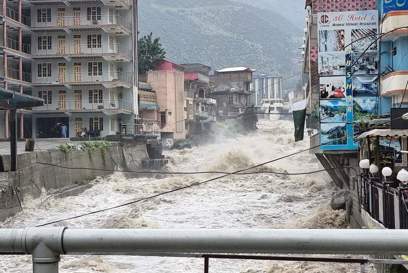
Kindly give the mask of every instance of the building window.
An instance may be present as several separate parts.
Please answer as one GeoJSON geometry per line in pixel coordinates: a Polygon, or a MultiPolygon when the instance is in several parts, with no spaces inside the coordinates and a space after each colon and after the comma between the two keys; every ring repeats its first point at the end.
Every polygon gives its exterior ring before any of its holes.
{"type": "Polygon", "coordinates": [[[39,91],[38,94],[39,98],[43,99],[44,100],[44,104],[47,105],[53,104],[52,103],[52,91],[39,91]]]}
{"type": "Polygon", "coordinates": [[[102,62],[89,62],[88,65],[88,76],[102,76],[103,72],[102,69],[102,62]]]}
{"type": "Polygon", "coordinates": [[[166,112],[160,112],[160,116],[161,128],[164,128],[166,126],[167,120],[166,116],[166,112]]]}
{"type": "Polygon", "coordinates": [[[38,65],[38,77],[41,78],[47,77],[51,77],[51,63],[41,63],[39,64],[38,65]]]}
{"type": "Polygon", "coordinates": [[[100,21],[101,19],[101,7],[88,7],[87,10],[87,20],[90,21],[100,21]]]}
{"type": "Polygon", "coordinates": [[[87,35],[87,44],[88,48],[101,48],[102,46],[102,36],[97,34],[87,35]]]}
{"type": "Polygon", "coordinates": [[[42,23],[51,22],[51,8],[41,8],[37,10],[37,21],[38,23],[42,23]]]}
{"type": "Polygon", "coordinates": [[[103,91],[101,90],[89,90],[89,103],[92,104],[103,103],[103,91]]]}
{"type": "Polygon", "coordinates": [[[38,49],[41,50],[51,50],[52,48],[52,36],[39,36],[38,39],[38,49]]]}
{"type": "Polygon", "coordinates": [[[103,131],[103,118],[100,118],[96,117],[94,118],[90,118],[89,121],[89,129],[91,132],[94,131],[103,131]]]}

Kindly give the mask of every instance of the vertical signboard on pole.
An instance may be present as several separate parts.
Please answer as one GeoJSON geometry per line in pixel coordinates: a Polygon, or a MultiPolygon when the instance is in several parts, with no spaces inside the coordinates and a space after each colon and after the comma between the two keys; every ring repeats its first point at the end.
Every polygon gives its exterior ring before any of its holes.
{"type": "Polygon", "coordinates": [[[354,135],[358,129],[358,123],[377,115],[379,102],[378,95],[378,44],[376,40],[378,32],[378,10],[370,11],[332,12],[318,14],[319,55],[318,66],[320,81],[320,116],[321,150],[354,150],[358,148],[354,135]]]}

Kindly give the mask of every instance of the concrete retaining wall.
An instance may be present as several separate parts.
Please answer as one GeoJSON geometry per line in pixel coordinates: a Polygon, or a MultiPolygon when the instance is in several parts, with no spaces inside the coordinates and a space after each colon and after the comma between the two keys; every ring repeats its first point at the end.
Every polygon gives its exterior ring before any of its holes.
{"type": "Polygon", "coordinates": [[[75,186],[86,185],[98,176],[108,175],[113,172],[103,170],[142,170],[142,160],[148,158],[145,144],[133,143],[115,143],[105,150],[99,149],[91,151],[76,151],[65,153],[58,150],[53,150],[23,154],[18,156],[18,171],[15,173],[9,172],[10,168],[10,155],[0,156],[0,169],[4,172],[0,172],[0,221],[18,212],[20,208],[19,202],[24,200],[25,197],[30,196],[36,197],[40,196],[42,190],[51,191],[65,189],[69,189],[75,186]],[[68,168],[62,168],[45,164],[49,164],[66,167],[68,168]]]}

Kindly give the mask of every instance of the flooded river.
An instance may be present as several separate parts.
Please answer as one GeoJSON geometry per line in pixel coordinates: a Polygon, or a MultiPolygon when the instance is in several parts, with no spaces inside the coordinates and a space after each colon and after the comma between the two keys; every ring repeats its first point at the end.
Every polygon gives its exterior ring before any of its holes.
{"type": "MultiPolygon", "coordinates": [[[[90,216],[57,224],[63,226],[81,228],[278,228],[323,228],[344,227],[344,213],[332,211],[327,207],[334,188],[327,174],[321,173],[307,176],[295,176],[264,174],[229,177],[206,184],[170,194],[142,203],[90,216]]],[[[209,178],[215,175],[197,175],[148,178],[129,178],[119,172],[107,177],[99,178],[92,182],[92,187],[77,196],[58,198],[44,196],[38,199],[24,201],[24,211],[4,222],[1,227],[27,227],[104,208],[162,192],[209,178]]],[[[308,147],[308,140],[294,144],[292,123],[288,121],[275,121],[262,123],[261,130],[250,135],[231,137],[220,137],[216,143],[179,151],[171,151],[166,154],[170,159],[169,169],[173,171],[197,171],[212,170],[233,171],[276,158],[308,147]]],[[[138,257],[77,257],[63,256],[60,265],[60,272],[160,273],[168,272],[177,273],[203,273],[203,261],[199,259],[138,257]]],[[[359,267],[340,265],[246,261],[212,261],[210,269],[211,273],[248,272],[333,272],[358,272],[359,267]]],[[[308,153],[304,153],[267,166],[267,170],[297,172],[317,170],[322,168],[313,155],[308,153]]],[[[0,258],[0,272],[30,272],[31,268],[30,257],[18,257],[13,256],[0,258]]]]}

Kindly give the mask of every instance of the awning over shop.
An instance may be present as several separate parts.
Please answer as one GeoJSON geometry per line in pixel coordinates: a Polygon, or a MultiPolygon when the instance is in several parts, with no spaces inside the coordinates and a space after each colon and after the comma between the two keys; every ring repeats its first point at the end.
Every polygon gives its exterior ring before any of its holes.
{"type": "Polygon", "coordinates": [[[389,129],[376,129],[369,131],[362,134],[357,138],[359,139],[363,139],[369,137],[407,137],[408,135],[408,129],[403,130],[389,129]]]}
{"type": "Polygon", "coordinates": [[[16,92],[6,90],[2,88],[0,88],[0,100],[1,104],[0,107],[4,109],[17,109],[34,107],[39,106],[41,106],[45,103],[42,99],[35,97],[23,94],[16,92]]]}

